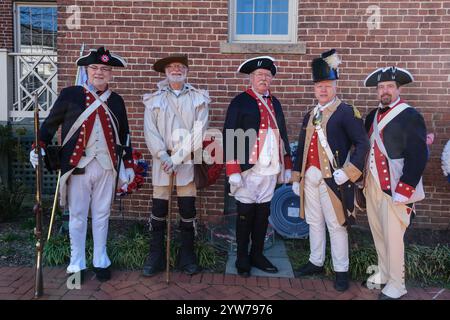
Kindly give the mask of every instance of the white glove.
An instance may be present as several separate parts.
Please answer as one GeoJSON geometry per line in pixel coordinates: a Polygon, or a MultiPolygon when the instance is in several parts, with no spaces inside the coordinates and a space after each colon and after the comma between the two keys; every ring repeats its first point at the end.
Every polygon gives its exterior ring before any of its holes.
{"type": "Polygon", "coordinates": [[[394,204],[404,204],[410,199],[398,193],[394,192],[392,197],[394,204]]]}
{"type": "Polygon", "coordinates": [[[125,168],[123,163],[122,161],[120,165],[119,176],[118,187],[121,188],[125,185],[128,184],[128,177],[127,177],[125,168]]]}
{"type": "Polygon", "coordinates": [[[345,183],[345,182],[349,180],[349,178],[343,169],[339,169],[335,171],[334,170],[333,175],[334,179],[337,185],[341,185],[345,183]]]}
{"type": "Polygon", "coordinates": [[[242,178],[240,173],[235,173],[231,175],[230,174],[229,181],[230,185],[238,188],[243,186],[243,183],[242,178]]]}
{"type": "Polygon", "coordinates": [[[298,196],[300,196],[300,183],[298,182],[293,182],[292,189],[294,193],[298,196]]]}
{"type": "MultiPolygon", "coordinates": [[[[30,159],[29,159],[34,169],[36,166],[38,166],[38,155],[35,151],[35,149],[32,149],[30,152],[30,159]]],[[[45,152],[43,148],[41,148],[41,156],[44,157],[46,153],[45,152]]]]}
{"type": "Polygon", "coordinates": [[[171,174],[174,170],[174,165],[172,160],[170,156],[165,152],[160,156],[160,158],[164,172],[167,174],[171,174]]]}
{"type": "Polygon", "coordinates": [[[292,170],[290,169],[286,169],[284,175],[284,183],[286,183],[286,184],[290,182],[292,175],[292,170]]]}

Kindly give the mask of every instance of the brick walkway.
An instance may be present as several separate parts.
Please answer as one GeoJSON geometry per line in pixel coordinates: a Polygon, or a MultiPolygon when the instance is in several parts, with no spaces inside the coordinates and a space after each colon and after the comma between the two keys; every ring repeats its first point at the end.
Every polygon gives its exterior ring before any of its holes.
{"type": "MultiPolygon", "coordinates": [[[[44,268],[44,295],[41,299],[57,300],[90,299],[108,300],[113,299],[131,299],[135,300],[154,299],[183,300],[246,300],[250,299],[259,300],[295,300],[299,299],[340,300],[375,300],[380,291],[364,288],[357,282],[352,282],[349,290],[341,294],[334,290],[332,281],[325,279],[272,278],[262,277],[251,277],[246,279],[233,275],[202,273],[191,277],[181,273],[172,273],[170,285],[165,284],[164,273],[151,278],[142,277],[139,271],[113,271],[111,280],[104,283],[98,282],[92,272],[88,272],[85,282],[80,289],[69,290],[66,285],[66,279],[65,268],[44,268]]],[[[34,294],[34,276],[33,269],[29,267],[23,267],[11,268],[5,267],[0,269],[0,300],[32,299],[34,294]]],[[[408,300],[413,299],[428,300],[432,299],[441,300],[450,300],[450,290],[440,288],[414,288],[408,287],[408,293],[403,299],[408,300]]]]}

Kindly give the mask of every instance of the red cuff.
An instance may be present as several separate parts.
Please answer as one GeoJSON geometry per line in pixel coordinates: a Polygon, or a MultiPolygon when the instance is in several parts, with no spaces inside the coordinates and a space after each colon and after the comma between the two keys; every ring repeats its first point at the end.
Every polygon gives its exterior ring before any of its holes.
{"type": "Polygon", "coordinates": [[[292,169],[293,167],[292,161],[290,156],[285,154],[284,159],[285,170],[292,169]]]}
{"type": "Polygon", "coordinates": [[[395,192],[404,196],[408,198],[410,198],[415,190],[413,187],[405,183],[400,181],[397,185],[395,191],[395,192]]]}
{"type": "MultiPolygon", "coordinates": [[[[39,143],[40,147],[45,149],[46,148],[46,144],[42,141],[39,141],[39,143]]],[[[32,149],[35,149],[36,145],[35,142],[33,142],[32,147],[32,149]]]]}
{"type": "Polygon", "coordinates": [[[124,167],[127,168],[134,168],[134,164],[133,160],[124,160],[124,167]]]}
{"type": "Polygon", "coordinates": [[[235,173],[241,173],[241,170],[240,165],[237,160],[231,160],[226,163],[226,175],[229,176],[235,173]]]}

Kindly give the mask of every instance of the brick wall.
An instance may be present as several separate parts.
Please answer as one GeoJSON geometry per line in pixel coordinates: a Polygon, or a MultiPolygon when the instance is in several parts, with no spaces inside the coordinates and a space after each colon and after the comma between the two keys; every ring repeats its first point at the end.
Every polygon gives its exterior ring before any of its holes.
{"type": "MultiPolygon", "coordinates": [[[[431,158],[426,170],[425,179],[427,199],[418,205],[417,226],[442,228],[449,227],[450,187],[442,175],[439,158],[445,141],[450,138],[449,91],[450,57],[450,1],[398,1],[300,0],[298,15],[298,40],[306,42],[306,55],[270,54],[278,60],[279,72],[273,86],[273,91],[283,104],[290,140],[297,139],[299,125],[308,107],[314,103],[310,72],[310,60],[326,49],[337,48],[343,60],[339,85],[339,94],[344,100],[357,106],[364,114],[377,105],[375,90],[362,87],[362,81],[368,73],[378,67],[396,64],[411,71],[417,81],[403,89],[403,98],[423,112],[429,131],[437,135],[430,149],[431,158]],[[379,5],[382,14],[381,29],[368,30],[366,9],[370,5],[379,5]]],[[[208,89],[212,98],[210,118],[212,127],[221,128],[229,101],[247,86],[247,79],[235,73],[237,66],[245,59],[265,52],[254,54],[224,54],[220,52],[220,43],[228,41],[228,0],[201,1],[86,1],[58,0],[58,42],[59,84],[61,88],[72,84],[75,72],[74,64],[82,41],[92,48],[104,45],[125,57],[129,63],[129,68],[115,73],[113,87],[126,101],[132,132],[134,147],[143,152],[146,159],[150,160],[143,136],[143,105],[140,100],[144,93],[155,90],[156,84],[162,78],[151,70],[151,65],[159,58],[172,53],[188,53],[190,61],[189,81],[198,87],[208,89]],[[75,4],[81,7],[81,30],[69,30],[65,24],[67,17],[66,6],[75,4]]],[[[127,216],[144,218],[148,216],[151,194],[151,185],[148,179],[143,190],[123,201],[127,216]]],[[[221,215],[223,209],[223,178],[217,185],[201,193],[201,216],[221,215]]]]}
{"type": "Polygon", "coordinates": [[[0,48],[6,48],[12,50],[13,48],[13,0],[1,0],[0,3],[0,48]]]}

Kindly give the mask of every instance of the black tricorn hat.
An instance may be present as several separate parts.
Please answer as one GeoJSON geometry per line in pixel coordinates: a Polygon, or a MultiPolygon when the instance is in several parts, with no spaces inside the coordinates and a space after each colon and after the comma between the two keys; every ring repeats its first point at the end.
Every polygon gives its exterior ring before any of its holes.
{"type": "Polygon", "coordinates": [[[161,73],[165,73],[165,69],[167,65],[172,64],[170,63],[178,62],[188,67],[188,59],[187,55],[183,54],[184,55],[177,54],[176,55],[172,55],[158,60],[154,63],[153,68],[156,71],[161,73]]]}
{"type": "Polygon", "coordinates": [[[274,63],[275,59],[269,56],[261,56],[257,57],[251,58],[245,61],[239,66],[237,71],[242,73],[249,74],[258,69],[265,69],[270,71],[273,76],[275,75],[277,71],[277,67],[274,63]]]}
{"type": "Polygon", "coordinates": [[[312,64],[312,70],[313,82],[318,82],[326,80],[335,80],[339,79],[339,69],[338,67],[341,61],[337,54],[335,48],[330,50],[322,53],[321,57],[313,59],[312,64]]]}
{"type": "Polygon", "coordinates": [[[381,82],[392,81],[396,81],[399,86],[404,85],[410,83],[414,81],[414,79],[411,73],[404,69],[393,66],[392,67],[380,68],[368,75],[364,82],[365,87],[370,87],[377,86],[381,82]]]}
{"type": "Polygon", "coordinates": [[[81,57],[75,63],[79,66],[87,66],[93,64],[102,64],[115,67],[126,67],[127,63],[123,58],[115,54],[110,53],[108,49],[106,51],[104,47],[101,47],[97,49],[90,49],[89,54],[81,57]]]}

